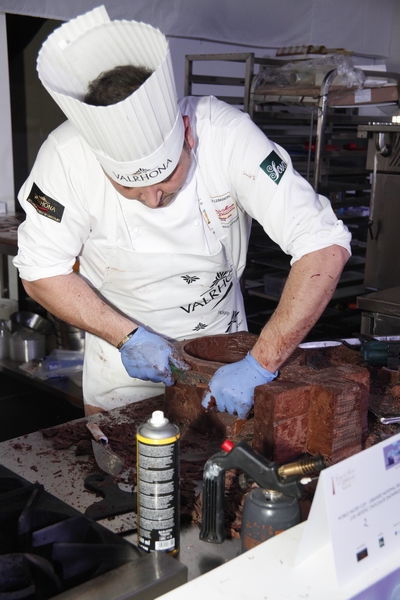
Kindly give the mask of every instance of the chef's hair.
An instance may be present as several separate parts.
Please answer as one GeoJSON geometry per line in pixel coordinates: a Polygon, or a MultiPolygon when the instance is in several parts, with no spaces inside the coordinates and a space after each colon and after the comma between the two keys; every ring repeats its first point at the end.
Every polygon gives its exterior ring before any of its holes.
{"type": "Polygon", "coordinates": [[[126,99],[140,87],[152,73],[152,71],[143,66],[121,65],[109,70],[103,72],[89,84],[87,92],[83,100],[87,104],[98,106],[106,106],[114,104],[126,99]]]}

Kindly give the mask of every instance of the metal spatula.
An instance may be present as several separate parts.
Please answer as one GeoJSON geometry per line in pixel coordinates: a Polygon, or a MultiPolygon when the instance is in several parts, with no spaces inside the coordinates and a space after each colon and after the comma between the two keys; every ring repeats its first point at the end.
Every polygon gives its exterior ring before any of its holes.
{"type": "Polygon", "coordinates": [[[87,427],[93,437],[92,444],[93,452],[98,466],[105,472],[112,475],[118,475],[122,470],[124,462],[118,455],[111,450],[108,443],[108,439],[98,426],[96,423],[87,423],[87,427]]]}

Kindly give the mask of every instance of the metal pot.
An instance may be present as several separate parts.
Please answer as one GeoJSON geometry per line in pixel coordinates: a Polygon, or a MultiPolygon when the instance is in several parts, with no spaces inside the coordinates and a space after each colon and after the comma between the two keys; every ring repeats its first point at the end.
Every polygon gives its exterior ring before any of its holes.
{"type": "Polygon", "coordinates": [[[84,331],[65,322],[53,316],[52,315],[56,338],[56,346],[61,349],[68,350],[83,350],[85,342],[85,333],[84,331]]]}
{"type": "Polygon", "coordinates": [[[37,358],[43,357],[45,354],[45,336],[34,331],[27,331],[21,330],[13,333],[10,337],[10,343],[9,347],[10,359],[14,361],[24,363],[37,358]]]}
{"type": "Polygon", "coordinates": [[[13,331],[18,331],[22,330],[33,331],[41,334],[45,336],[51,334],[53,330],[53,327],[50,321],[39,315],[38,314],[26,311],[19,311],[13,313],[10,317],[11,322],[13,331]]]}

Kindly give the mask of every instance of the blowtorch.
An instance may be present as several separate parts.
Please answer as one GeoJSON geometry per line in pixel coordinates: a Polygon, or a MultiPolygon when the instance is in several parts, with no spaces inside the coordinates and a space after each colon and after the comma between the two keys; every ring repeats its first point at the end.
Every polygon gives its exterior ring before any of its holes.
{"type": "Polygon", "coordinates": [[[203,473],[202,523],[199,536],[201,540],[213,543],[222,543],[226,536],[224,517],[225,471],[229,469],[240,469],[244,472],[247,485],[253,480],[259,487],[251,490],[246,499],[243,507],[241,539],[243,552],[284,530],[300,523],[300,510],[299,499],[303,496],[305,484],[312,480],[304,475],[320,472],[326,465],[322,456],[301,459],[281,466],[257,453],[245,442],[239,441],[236,445],[227,439],[222,445],[222,451],[215,454],[206,462],[203,473]]]}

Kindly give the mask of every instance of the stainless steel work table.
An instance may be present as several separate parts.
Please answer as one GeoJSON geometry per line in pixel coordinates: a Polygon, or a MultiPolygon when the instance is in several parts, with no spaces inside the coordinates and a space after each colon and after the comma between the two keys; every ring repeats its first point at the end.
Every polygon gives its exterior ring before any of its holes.
{"type": "MultiPolygon", "coordinates": [[[[39,431],[0,443],[0,463],[9,469],[31,482],[41,483],[47,491],[83,513],[89,505],[100,500],[100,497],[85,489],[84,480],[89,473],[97,471],[93,457],[88,455],[76,456],[74,448],[55,449],[51,439],[46,438],[39,431]]],[[[199,540],[199,529],[195,526],[188,526],[181,529],[181,550],[177,559],[187,566],[189,580],[195,578],[237,556],[240,551],[240,540],[228,540],[221,545],[208,544],[199,540]]],[[[99,520],[102,525],[136,544],[136,515],[134,512],[99,520]]],[[[115,409],[106,414],[122,423],[129,421],[122,409],[115,409]]],[[[104,414],[90,417],[90,421],[104,423],[104,414]]],[[[133,491],[121,483],[120,488],[126,491],[133,491]]],[[[75,423],[84,419],[69,422],[75,423]]]]}
{"type": "MultiPolygon", "coordinates": [[[[199,540],[197,526],[184,527],[181,533],[181,550],[177,559],[188,567],[188,583],[160,597],[164,600],[203,600],[207,598],[229,598],[233,600],[297,600],[302,597],[311,600],[348,600],[362,590],[398,567],[400,557],[398,553],[360,578],[342,588],[337,587],[332,550],[329,544],[298,565],[294,564],[296,554],[305,526],[304,522],[240,555],[240,540],[227,540],[221,545],[208,544],[199,540]]],[[[40,431],[0,443],[0,463],[29,481],[42,483],[46,490],[82,512],[96,500],[93,494],[84,489],[85,464],[89,460],[87,456],[75,456],[73,449],[55,451],[50,440],[43,437],[40,431]]],[[[136,543],[135,513],[98,521],[104,526],[122,535],[132,543],[136,543]]],[[[119,408],[111,413],[118,414],[119,408]]],[[[96,421],[96,416],[90,418],[96,421]]]]}
{"type": "MultiPolygon", "coordinates": [[[[305,525],[304,522],[240,555],[240,540],[227,540],[221,545],[208,544],[199,540],[197,526],[186,526],[181,531],[181,550],[177,559],[188,567],[188,583],[161,597],[170,600],[216,598],[228,597],[232,600],[262,600],[269,598],[276,600],[297,600],[302,597],[311,600],[347,600],[388,573],[398,567],[400,555],[391,556],[390,560],[378,565],[363,577],[342,588],[337,587],[332,550],[329,544],[298,565],[293,564],[305,525]]],[[[9,469],[31,482],[39,482],[49,492],[83,513],[90,504],[100,499],[84,488],[84,480],[90,471],[96,470],[93,457],[76,455],[74,448],[55,450],[51,439],[45,438],[40,431],[0,443],[0,463],[9,469]]],[[[119,534],[132,543],[136,543],[136,516],[134,512],[99,521],[102,525],[119,534]]],[[[115,409],[106,414],[119,422],[131,422],[122,409],[115,409]]],[[[91,421],[104,423],[104,414],[90,417],[91,421]]],[[[79,423],[82,418],[69,423],[79,423]]],[[[207,447],[204,454],[209,454],[207,447]]]]}
{"type": "Polygon", "coordinates": [[[70,378],[62,377],[43,380],[33,377],[20,368],[21,363],[7,359],[0,359],[0,372],[13,377],[36,388],[43,390],[44,392],[52,394],[65,400],[76,406],[83,408],[83,399],[82,388],[74,383],[70,378]]]}

